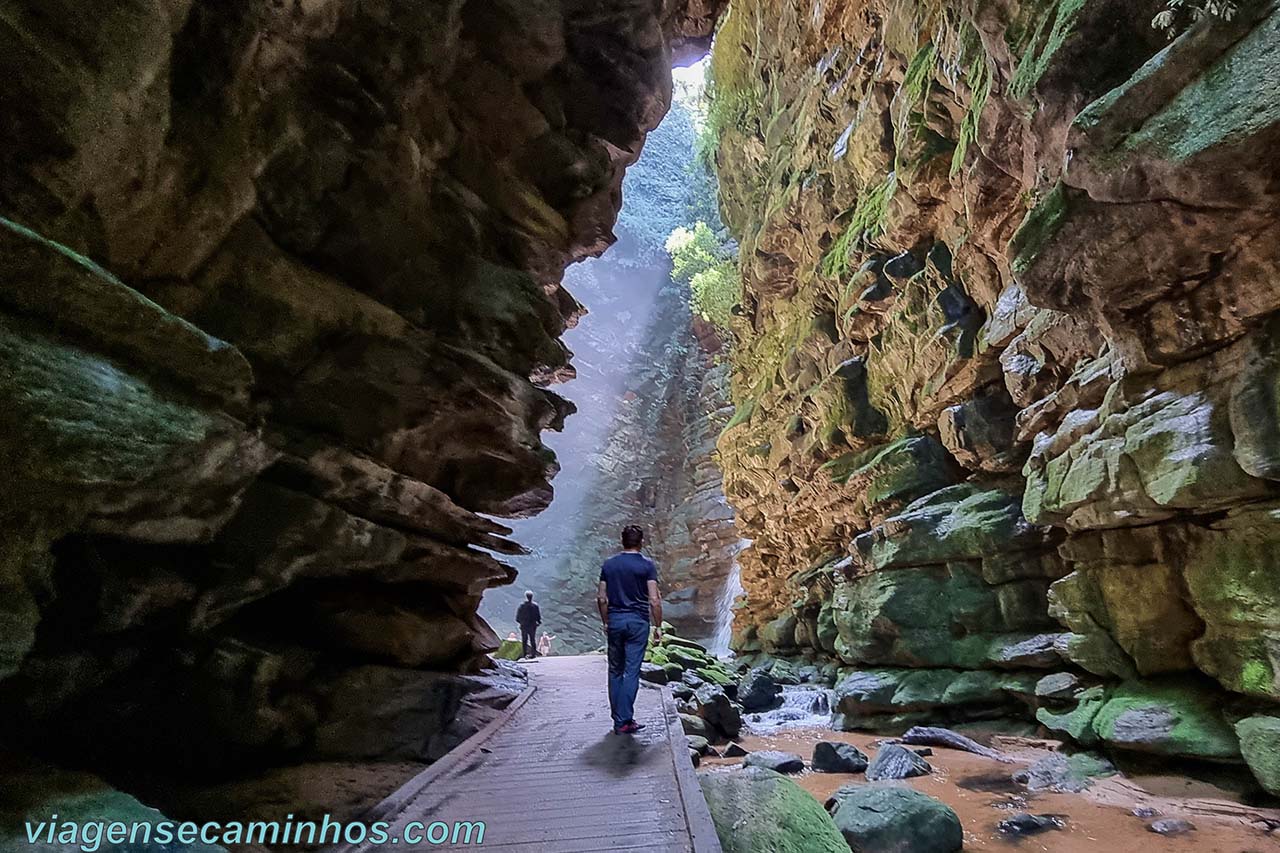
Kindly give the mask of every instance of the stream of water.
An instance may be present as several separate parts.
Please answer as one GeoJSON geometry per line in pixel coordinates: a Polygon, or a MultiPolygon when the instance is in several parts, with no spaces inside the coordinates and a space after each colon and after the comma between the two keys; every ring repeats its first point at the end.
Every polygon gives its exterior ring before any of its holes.
{"type": "Polygon", "coordinates": [[[831,711],[834,691],[817,685],[806,685],[784,686],[779,707],[765,711],[748,713],[743,716],[747,729],[753,734],[765,736],[784,729],[801,728],[829,728],[831,721],[831,711]]]}

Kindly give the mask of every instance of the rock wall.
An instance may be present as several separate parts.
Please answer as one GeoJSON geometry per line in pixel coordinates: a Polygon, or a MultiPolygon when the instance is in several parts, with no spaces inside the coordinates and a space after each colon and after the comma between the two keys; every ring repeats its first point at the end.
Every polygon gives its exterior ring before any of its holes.
{"type": "MultiPolygon", "coordinates": [[[[1274,2],[1244,4],[1229,22],[1210,14],[1169,40],[1150,23],[1165,3],[1104,0],[980,0],[958,3],[864,0],[798,6],[766,0],[734,0],[713,47],[722,211],[742,243],[744,287],[733,360],[734,419],[720,440],[728,494],[753,545],[740,559],[747,596],[736,623],[735,645],[740,651],[833,656],[858,671],[840,690],[846,722],[1036,706],[1041,721],[1078,739],[1185,757],[1240,760],[1233,724],[1249,714],[1280,714],[1280,660],[1277,348],[1280,111],[1271,92],[1280,67],[1280,15],[1274,2]]],[[[1255,736],[1245,755],[1258,768],[1267,736],[1255,736]]]]}
{"type": "Polygon", "coordinates": [[[580,310],[559,282],[566,264],[609,246],[623,172],[669,105],[672,57],[704,49],[718,4],[567,0],[399,3],[131,0],[92,11],[62,1],[3,0],[0,17],[3,125],[0,136],[0,447],[7,479],[0,500],[0,697],[6,740],[100,767],[181,766],[187,774],[296,760],[430,759],[457,734],[450,722],[484,683],[469,676],[498,643],[476,611],[482,592],[515,576],[494,554],[520,553],[495,517],[523,517],[548,505],[556,463],[539,434],[559,427],[572,408],[545,386],[573,374],[560,334],[580,310]]]}

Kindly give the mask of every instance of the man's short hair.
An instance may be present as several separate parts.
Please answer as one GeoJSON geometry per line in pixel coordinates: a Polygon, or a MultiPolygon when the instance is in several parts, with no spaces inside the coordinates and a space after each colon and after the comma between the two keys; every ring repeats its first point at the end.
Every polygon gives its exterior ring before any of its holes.
{"type": "Polygon", "coordinates": [[[525,596],[527,600],[532,601],[534,597],[533,591],[526,591],[525,596]]]}
{"type": "Polygon", "coordinates": [[[644,534],[642,529],[636,525],[629,525],[624,527],[621,533],[621,538],[623,549],[635,549],[640,547],[643,541],[644,534]]]}

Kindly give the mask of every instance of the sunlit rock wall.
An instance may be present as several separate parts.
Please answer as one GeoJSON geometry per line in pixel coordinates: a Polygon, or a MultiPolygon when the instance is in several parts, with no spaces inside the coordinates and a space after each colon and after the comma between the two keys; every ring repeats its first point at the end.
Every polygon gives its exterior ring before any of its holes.
{"type": "MultiPolygon", "coordinates": [[[[734,420],[721,441],[728,495],[753,546],[741,559],[747,602],[737,619],[735,645],[743,651],[834,656],[865,673],[840,693],[846,723],[1039,706],[1040,720],[1079,739],[1172,755],[1239,761],[1234,724],[1247,715],[1280,713],[1280,585],[1276,339],[1280,116],[1273,90],[1280,68],[1280,15],[1274,2],[1244,4],[1230,22],[1210,14],[1192,27],[1175,14],[1173,42],[1150,23],[1166,4],[1084,0],[786,3],[734,0],[714,46],[722,210],[741,241],[745,284],[733,374],[734,420]]],[[[1257,764],[1275,726],[1252,723],[1245,757],[1257,764]]]]}

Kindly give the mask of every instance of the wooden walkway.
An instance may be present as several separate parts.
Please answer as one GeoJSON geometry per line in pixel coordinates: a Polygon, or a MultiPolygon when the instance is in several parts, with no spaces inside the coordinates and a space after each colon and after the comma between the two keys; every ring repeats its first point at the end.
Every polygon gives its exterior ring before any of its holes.
{"type": "MultiPolygon", "coordinates": [[[[390,835],[404,843],[409,822],[484,821],[483,850],[541,853],[588,853],[592,851],[635,851],[639,853],[718,853],[721,849],[689,758],[685,737],[669,691],[642,684],[634,717],[648,726],[636,735],[613,735],[606,692],[606,662],[603,656],[546,657],[528,664],[533,689],[516,701],[522,703],[510,716],[474,736],[400,789],[365,818],[391,822],[390,835]]],[[[428,849],[469,849],[464,845],[424,845],[428,849]]],[[[352,853],[388,849],[366,846],[352,849],[352,853]]]]}

